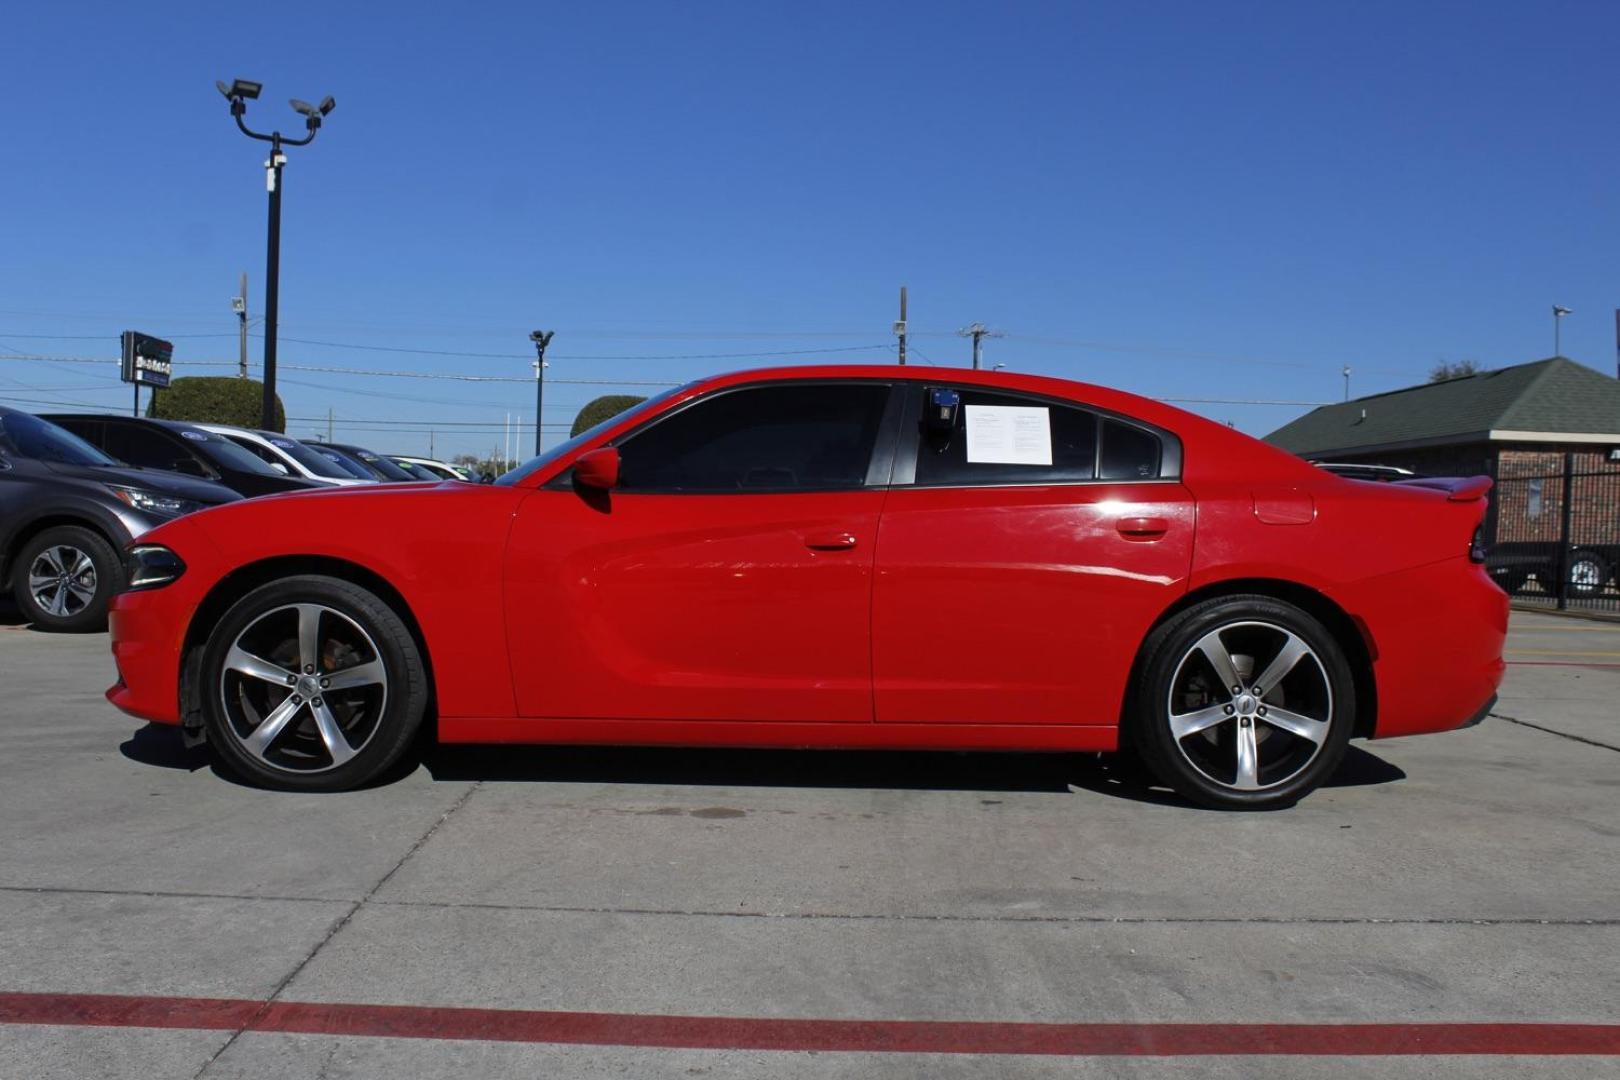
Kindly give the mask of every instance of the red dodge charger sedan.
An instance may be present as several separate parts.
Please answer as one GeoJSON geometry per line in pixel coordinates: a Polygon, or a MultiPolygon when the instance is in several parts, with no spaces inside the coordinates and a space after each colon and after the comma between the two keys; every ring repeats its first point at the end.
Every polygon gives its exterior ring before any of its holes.
{"type": "Polygon", "coordinates": [[[1165,784],[1204,805],[1255,808],[1292,803],[1332,774],[1350,739],[1454,730],[1484,717],[1502,675],[1508,599],[1485,575],[1478,539],[1488,478],[1374,484],[1337,477],[1258,441],[1160,402],[1044,376],[906,367],[824,366],[744,372],[701,380],[661,395],[539,456],[491,485],[425,483],[279,495],[207,510],[147,533],[129,552],[129,590],[115,599],[110,626],[120,679],[107,696],[123,711],[204,738],[231,772],[266,786],[326,790],[356,787],[395,763],[430,714],[441,741],[1110,751],[1133,747],[1165,784]]]}

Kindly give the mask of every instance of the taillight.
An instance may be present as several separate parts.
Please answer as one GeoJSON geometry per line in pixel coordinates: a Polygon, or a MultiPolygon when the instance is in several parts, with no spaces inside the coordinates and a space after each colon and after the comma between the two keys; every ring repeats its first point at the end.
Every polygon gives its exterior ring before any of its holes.
{"type": "Polygon", "coordinates": [[[1476,528],[1469,546],[1469,557],[1473,563],[1484,563],[1486,559],[1486,545],[1483,530],[1483,525],[1476,528]]]}

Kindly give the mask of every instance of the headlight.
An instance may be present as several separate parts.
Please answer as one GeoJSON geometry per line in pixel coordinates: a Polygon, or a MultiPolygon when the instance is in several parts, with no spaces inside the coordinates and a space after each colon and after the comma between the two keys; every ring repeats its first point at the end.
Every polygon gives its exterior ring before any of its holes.
{"type": "Polygon", "coordinates": [[[113,485],[107,485],[116,496],[134,509],[161,516],[175,517],[204,508],[202,504],[197,502],[143,489],[113,485]]]}
{"type": "Polygon", "coordinates": [[[128,551],[127,568],[127,589],[132,590],[156,588],[172,583],[185,572],[185,565],[176,553],[161,545],[136,545],[128,551]]]}

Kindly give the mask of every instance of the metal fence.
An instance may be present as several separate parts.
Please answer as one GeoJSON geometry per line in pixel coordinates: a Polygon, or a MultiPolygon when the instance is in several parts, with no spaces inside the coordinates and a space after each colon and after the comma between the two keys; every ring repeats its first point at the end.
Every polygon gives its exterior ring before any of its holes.
{"type": "Polygon", "coordinates": [[[1500,463],[1484,530],[1488,548],[1487,565],[1494,578],[1517,602],[1620,615],[1620,463],[1612,463],[1597,453],[1518,454],[1500,463]]]}

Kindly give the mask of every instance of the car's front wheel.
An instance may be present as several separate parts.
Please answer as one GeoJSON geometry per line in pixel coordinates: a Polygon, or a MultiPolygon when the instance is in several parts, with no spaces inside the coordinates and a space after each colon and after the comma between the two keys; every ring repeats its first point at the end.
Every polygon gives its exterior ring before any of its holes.
{"type": "Polygon", "coordinates": [[[1169,620],[1150,636],[1133,699],[1132,738],[1158,778],[1190,800],[1213,807],[1259,809],[1290,805],[1317,787],[1339,764],[1350,736],[1355,713],[1354,682],[1341,648],[1322,624],[1302,609],[1272,598],[1256,595],[1219,598],[1193,606],[1169,620]]]}
{"type": "Polygon", "coordinates": [[[109,601],[122,586],[122,567],[117,551],[101,534],[83,526],[57,526],[44,531],[24,545],[17,555],[14,572],[14,597],[25,618],[41,630],[64,632],[87,632],[105,628],[109,601]]]}
{"type": "Polygon", "coordinates": [[[208,638],[200,671],[203,711],[208,740],[227,769],[245,779],[264,786],[310,791],[343,791],[369,782],[400,759],[423,719],[428,695],[424,663],[417,645],[400,614],[370,591],[340,579],[311,575],[284,578],[250,592],[230,608],[208,638]]]}

